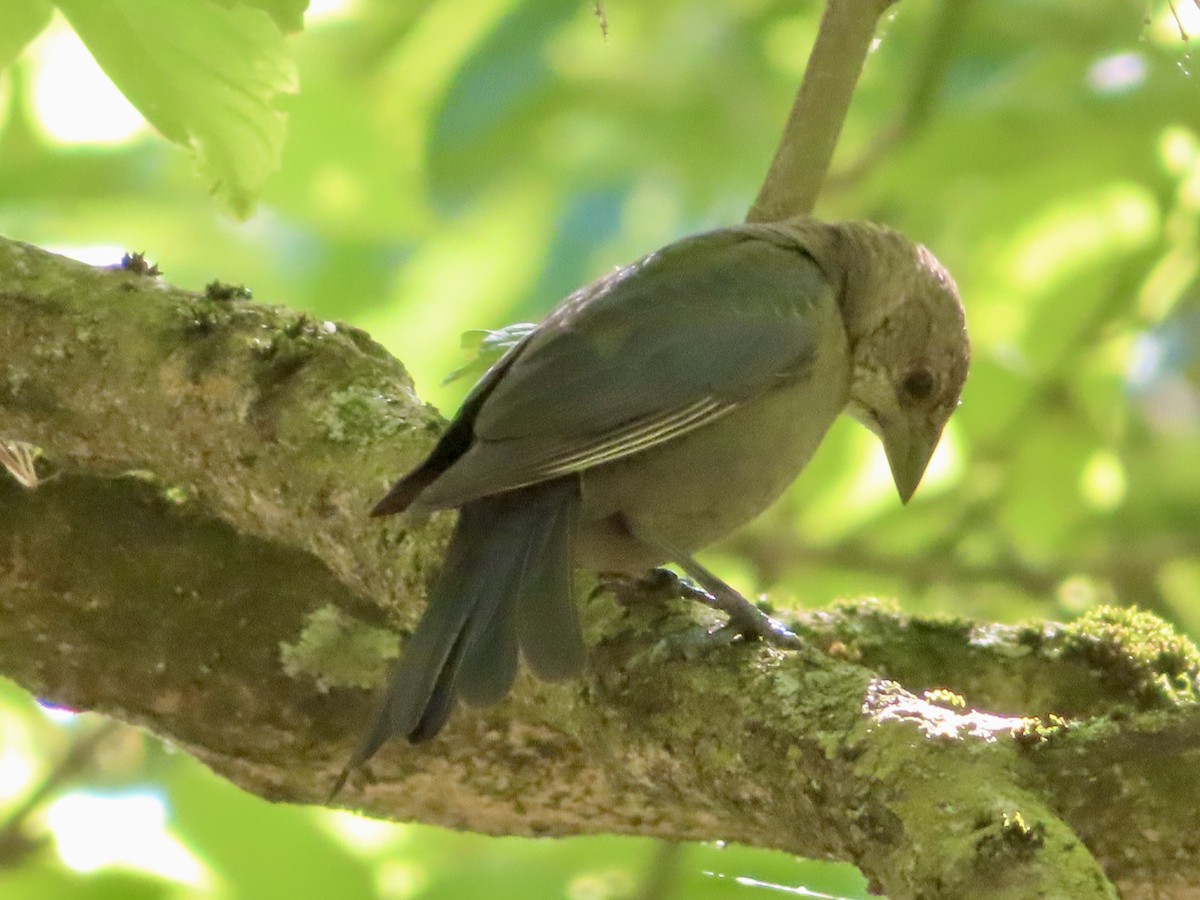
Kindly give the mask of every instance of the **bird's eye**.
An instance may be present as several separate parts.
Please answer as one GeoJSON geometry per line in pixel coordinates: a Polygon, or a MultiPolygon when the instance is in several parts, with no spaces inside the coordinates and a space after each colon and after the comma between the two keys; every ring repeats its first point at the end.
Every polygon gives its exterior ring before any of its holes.
{"type": "Polygon", "coordinates": [[[911,371],[905,376],[902,385],[903,392],[913,400],[920,401],[927,400],[932,393],[935,386],[935,379],[927,369],[919,368],[911,371]]]}

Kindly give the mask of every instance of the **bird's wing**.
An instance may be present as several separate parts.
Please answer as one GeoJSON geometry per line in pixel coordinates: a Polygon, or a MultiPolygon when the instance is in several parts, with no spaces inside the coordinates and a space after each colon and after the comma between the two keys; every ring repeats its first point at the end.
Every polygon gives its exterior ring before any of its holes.
{"type": "Polygon", "coordinates": [[[803,373],[814,357],[818,332],[814,320],[823,320],[836,303],[835,290],[819,267],[802,249],[772,229],[744,227],[707,233],[678,242],[585,287],[567,299],[507,358],[500,377],[485,376],[488,390],[476,397],[470,448],[422,491],[419,502],[426,507],[456,506],[475,498],[575,472],[650,448],[716,420],[747,399],[803,373]]]}

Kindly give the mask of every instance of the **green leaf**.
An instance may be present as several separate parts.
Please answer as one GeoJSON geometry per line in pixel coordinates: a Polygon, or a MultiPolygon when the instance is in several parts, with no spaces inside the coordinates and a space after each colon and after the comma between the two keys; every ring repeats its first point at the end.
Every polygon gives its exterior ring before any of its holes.
{"type": "Polygon", "coordinates": [[[125,95],[165,137],[191,150],[213,193],[239,217],[248,216],[265,179],[278,167],[285,135],[286,115],[279,108],[280,96],[296,92],[299,83],[294,65],[285,49],[283,35],[263,11],[241,7],[223,11],[207,0],[59,0],[58,5],[105,72],[125,95]]]}
{"type": "Polygon", "coordinates": [[[318,811],[294,806],[267,803],[232,786],[192,760],[164,758],[161,773],[167,787],[172,819],[172,832],[204,861],[218,884],[236,886],[233,896],[251,898],[377,898],[369,860],[332,836],[324,823],[329,818],[318,811]]]}
{"type": "Polygon", "coordinates": [[[222,7],[230,10],[237,6],[245,6],[260,9],[268,14],[282,31],[286,33],[294,33],[303,29],[303,16],[309,4],[309,0],[211,0],[222,7]]]}
{"type": "Polygon", "coordinates": [[[46,27],[50,20],[52,8],[46,0],[0,0],[0,22],[4,23],[0,31],[0,71],[16,59],[24,48],[46,27]]]}

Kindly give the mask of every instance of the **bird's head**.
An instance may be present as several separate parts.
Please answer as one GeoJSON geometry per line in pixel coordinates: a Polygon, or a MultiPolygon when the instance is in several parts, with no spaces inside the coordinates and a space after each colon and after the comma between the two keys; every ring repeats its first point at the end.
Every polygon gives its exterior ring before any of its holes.
{"type": "Polygon", "coordinates": [[[863,331],[851,335],[853,359],[849,412],[882,440],[899,497],[907,504],[921,479],[949,417],[956,408],[967,373],[970,352],[963,311],[954,282],[930,252],[890,233],[887,264],[880,267],[876,258],[873,275],[860,286],[873,292],[871,297],[859,301],[867,314],[858,321],[863,331]]]}

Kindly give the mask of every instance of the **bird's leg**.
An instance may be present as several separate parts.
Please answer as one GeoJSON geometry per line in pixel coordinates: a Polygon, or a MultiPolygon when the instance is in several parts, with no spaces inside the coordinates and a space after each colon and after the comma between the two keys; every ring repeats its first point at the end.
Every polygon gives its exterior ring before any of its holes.
{"type": "MultiPolygon", "coordinates": [[[[721,630],[731,632],[747,640],[762,639],[779,647],[796,647],[804,645],[802,640],[783,625],[767,615],[733,588],[697,562],[692,556],[668,541],[626,519],[625,524],[634,537],[653,548],[661,555],[678,565],[688,577],[684,579],[677,579],[679,596],[698,601],[727,615],[728,620],[721,630]]],[[[663,570],[655,570],[651,577],[661,579],[663,570]]]]}
{"type": "Polygon", "coordinates": [[[748,640],[761,639],[779,647],[796,647],[802,645],[801,639],[780,622],[770,617],[749,600],[689,556],[684,555],[673,560],[689,577],[680,580],[682,596],[696,600],[727,615],[729,620],[722,628],[748,640]]]}
{"type": "Polygon", "coordinates": [[[603,591],[610,591],[622,605],[627,605],[642,602],[651,602],[658,603],[688,596],[679,575],[665,568],[656,568],[641,576],[636,576],[620,573],[601,573],[593,597],[603,591]]]}

